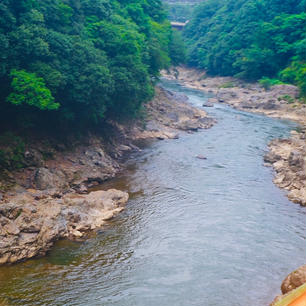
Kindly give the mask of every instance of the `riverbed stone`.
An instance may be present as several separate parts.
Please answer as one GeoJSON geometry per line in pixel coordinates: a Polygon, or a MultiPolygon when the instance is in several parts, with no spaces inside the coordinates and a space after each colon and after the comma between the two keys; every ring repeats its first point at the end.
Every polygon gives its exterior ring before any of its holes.
{"type": "Polygon", "coordinates": [[[117,190],[111,189],[107,191],[95,191],[85,195],[73,193],[70,193],[59,199],[50,197],[36,201],[31,193],[16,196],[10,199],[10,202],[1,205],[0,216],[0,264],[11,263],[39,255],[43,255],[53,246],[54,242],[61,238],[76,239],[86,236],[87,232],[102,226],[106,221],[112,218],[124,209],[125,204],[128,200],[128,193],[117,190]]]}
{"type": "Polygon", "coordinates": [[[291,273],[286,277],[282,283],[281,288],[283,294],[285,294],[291,291],[296,288],[297,288],[305,283],[306,283],[306,265],[303,265],[296,270],[291,273]]]}
{"type": "Polygon", "coordinates": [[[196,155],[196,158],[201,160],[205,160],[208,158],[201,154],[198,155],[196,155]]]}
{"type": "Polygon", "coordinates": [[[215,105],[211,102],[208,101],[204,103],[203,102],[202,107],[212,107],[215,105]]]}

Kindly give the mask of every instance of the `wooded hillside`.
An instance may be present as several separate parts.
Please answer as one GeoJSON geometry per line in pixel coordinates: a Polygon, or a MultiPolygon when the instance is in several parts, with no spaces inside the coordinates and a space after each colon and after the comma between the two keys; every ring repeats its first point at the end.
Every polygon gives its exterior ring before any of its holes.
{"type": "Polygon", "coordinates": [[[261,82],[268,85],[283,82],[293,83],[299,86],[303,95],[306,96],[306,0],[207,0],[198,7],[184,33],[189,48],[188,57],[188,64],[206,69],[211,75],[233,75],[249,80],[257,80],[263,78],[261,82]]]}

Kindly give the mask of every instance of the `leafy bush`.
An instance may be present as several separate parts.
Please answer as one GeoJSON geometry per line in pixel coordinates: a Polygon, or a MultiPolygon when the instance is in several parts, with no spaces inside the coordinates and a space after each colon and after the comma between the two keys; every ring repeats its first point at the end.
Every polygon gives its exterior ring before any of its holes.
{"type": "Polygon", "coordinates": [[[295,102],[295,100],[292,96],[288,95],[285,95],[278,97],[279,102],[280,101],[282,100],[287,101],[288,104],[291,104],[295,102]]]}
{"type": "Polygon", "coordinates": [[[264,77],[260,79],[259,82],[263,87],[263,88],[267,90],[271,88],[272,86],[277,85],[283,84],[284,83],[277,79],[271,79],[267,77],[264,77]]]}
{"type": "Polygon", "coordinates": [[[306,96],[306,62],[304,61],[294,60],[289,67],[286,68],[280,72],[280,77],[283,81],[295,84],[295,85],[299,86],[299,87],[301,91],[301,96],[305,98],[306,96]]]}
{"type": "Polygon", "coordinates": [[[186,49],[185,44],[182,37],[181,33],[176,30],[173,30],[170,43],[170,48],[169,50],[172,64],[176,66],[177,65],[185,62],[186,58],[186,49]]]}

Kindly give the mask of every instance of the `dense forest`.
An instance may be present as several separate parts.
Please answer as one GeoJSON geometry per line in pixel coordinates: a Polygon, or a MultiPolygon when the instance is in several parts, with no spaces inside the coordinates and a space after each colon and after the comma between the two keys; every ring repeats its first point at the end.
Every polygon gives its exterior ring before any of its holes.
{"type": "MultiPolygon", "coordinates": [[[[184,57],[183,42],[176,31],[172,31],[161,0],[53,0],[2,0],[0,6],[0,129],[43,127],[80,128],[95,126],[108,118],[132,117],[139,113],[144,102],[152,98],[154,91],[154,83],[160,69],[180,63],[184,57]]],[[[299,85],[306,95],[306,23],[305,0],[206,0],[194,12],[193,16],[184,33],[188,48],[188,64],[208,70],[211,75],[233,75],[249,80],[262,79],[262,82],[287,82],[299,85]]],[[[167,3],[173,6],[171,16],[180,11],[180,5],[193,7],[195,1],[187,1],[183,4],[168,0],[167,3]]]]}
{"type": "Polygon", "coordinates": [[[190,22],[184,32],[188,47],[188,63],[193,66],[204,68],[209,74],[235,76],[251,81],[260,79],[264,85],[274,84],[285,82],[296,84],[301,88],[302,95],[306,96],[306,0],[207,0],[196,9],[190,22]]]}
{"type": "Polygon", "coordinates": [[[168,17],[170,21],[179,22],[185,22],[191,18],[194,6],[189,4],[176,4],[168,3],[170,4],[166,4],[166,8],[168,11],[168,17]]]}
{"type": "Polygon", "coordinates": [[[202,2],[202,0],[178,0],[180,1],[172,0],[163,0],[167,11],[168,11],[168,16],[169,20],[177,22],[185,22],[189,20],[192,16],[192,13],[194,9],[198,4],[202,2]]]}
{"type": "Polygon", "coordinates": [[[178,1],[170,0],[163,0],[167,11],[168,11],[168,17],[171,21],[180,22],[185,22],[191,18],[193,10],[198,4],[202,2],[201,0],[182,0],[178,1]]]}
{"type": "Polygon", "coordinates": [[[114,118],[134,116],[141,108],[142,103],[149,100],[154,95],[154,82],[159,70],[179,61],[177,48],[166,13],[160,0],[17,0],[3,0],[0,4],[0,119],[1,129],[20,129],[37,127],[54,129],[55,127],[68,128],[83,128],[97,125],[107,118],[114,118]]]}

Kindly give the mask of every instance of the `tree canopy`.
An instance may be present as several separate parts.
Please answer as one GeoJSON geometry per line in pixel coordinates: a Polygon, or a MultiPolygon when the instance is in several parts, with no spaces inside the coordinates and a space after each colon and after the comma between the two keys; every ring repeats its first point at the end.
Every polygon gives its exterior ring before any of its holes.
{"type": "Polygon", "coordinates": [[[306,0],[206,0],[194,12],[193,18],[186,28],[184,33],[188,46],[188,64],[204,68],[212,75],[234,75],[249,80],[255,80],[265,77],[272,78],[276,77],[284,81],[293,83],[301,87],[302,93],[306,96],[306,80],[305,76],[306,64],[306,0]]]}
{"type": "Polygon", "coordinates": [[[171,63],[170,55],[172,48],[173,34],[160,0],[14,0],[3,0],[0,5],[0,119],[2,127],[9,125],[27,126],[44,125],[48,124],[82,126],[94,125],[109,117],[130,116],[135,115],[143,103],[153,96],[153,78],[158,75],[160,69],[168,67],[171,63]]]}

